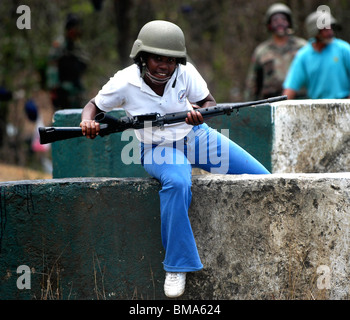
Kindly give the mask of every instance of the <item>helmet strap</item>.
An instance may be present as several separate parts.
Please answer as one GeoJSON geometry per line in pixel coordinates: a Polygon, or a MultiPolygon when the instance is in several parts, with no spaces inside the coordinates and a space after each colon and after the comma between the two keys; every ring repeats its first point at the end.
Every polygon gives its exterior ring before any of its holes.
{"type": "Polygon", "coordinates": [[[142,57],[140,57],[141,67],[140,66],[141,72],[141,78],[145,78],[143,77],[145,76],[147,67],[145,62],[142,57]]]}
{"type": "Polygon", "coordinates": [[[162,85],[166,83],[170,80],[171,76],[161,79],[158,78],[153,76],[148,69],[147,66],[144,67],[145,71],[145,76],[154,84],[158,85],[162,85]]]}
{"type": "Polygon", "coordinates": [[[175,88],[177,79],[178,71],[179,66],[177,64],[176,70],[176,74],[175,79],[173,83],[172,88],[175,88]]]}

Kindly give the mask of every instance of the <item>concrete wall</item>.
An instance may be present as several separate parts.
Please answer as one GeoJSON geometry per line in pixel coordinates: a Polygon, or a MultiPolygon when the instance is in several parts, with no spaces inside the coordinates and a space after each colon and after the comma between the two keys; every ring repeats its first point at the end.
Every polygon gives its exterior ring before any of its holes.
{"type": "Polygon", "coordinates": [[[350,100],[346,99],[344,100],[301,100],[280,102],[275,105],[273,112],[274,133],[272,147],[272,164],[273,172],[287,173],[297,172],[312,173],[335,172],[346,172],[350,171],[350,159],[349,155],[350,147],[350,100]]]}
{"type": "MultiPolygon", "coordinates": [[[[193,199],[190,211],[190,217],[204,267],[202,271],[189,274],[185,299],[348,299],[350,272],[349,268],[350,184],[350,173],[329,173],[325,174],[276,174],[265,176],[242,175],[238,176],[204,175],[193,177],[193,199]]],[[[163,252],[160,240],[159,222],[158,182],[150,178],[79,178],[0,183],[0,299],[41,299],[45,298],[76,299],[165,299],[163,292],[164,272],[162,268],[163,252]],[[27,265],[31,270],[31,289],[18,289],[17,279],[22,275],[15,272],[20,265],[27,265]]]]}
{"type": "MultiPolygon", "coordinates": [[[[143,168],[140,163],[140,157],[137,140],[132,130],[128,130],[123,133],[118,133],[109,135],[102,138],[98,137],[93,140],[82,137],[54,142],[52,146],[53,178],[88,177],[150,177],[143,168]],[[122,160],[121,155],[123,150],[126,146],[130,146],[124,150],[128,150],[127,155],[134,160],[134,162],[125,164],[122,160]]],[[[55,113],[54,118],[54,126],[61,127],[78,127],[81,120],[81,109],[72,109],[70,110],[62,110],[55,113]]],[[[116,110],[111,112],[111,116],[120,117],[125,116],[124,110],[116,110]]]]}
{"type": "MultiPolygon", "coordinates": [[[[53,178],[81,177],[150,177],[140,164],[140,157],[138,147],[139,143],[132,130],[127,130],[122,133],[118,133],[103,137],[98,137],[93,140],[89,140],[84,137],[61,141],[56,142],[52,144],[53,168],[53,178]]],[[[243,147],[265,165],[271,171],[271,164],[272,134],[271,118],[272,114],[270,105],[264,105],[257,108],[244,108],[240,110],[238,116],[235,112],[230,116],[220,116],[210,119],[207,123],[220,132],[223,129],[229,129],[229,134],[230,138],[243,147]]],[[[60,127],[79,126],[81,115],[81,109],[74,109],[72,110],[62,110],[55,113],[54,118],[54,126],[60,127]]],[[[117,117],[125,116],[124,110],[112,110],[111,115],[117,117]]]]}
{"type": "MultiPolygon", "coordinates": [[[[228,129],[230,138],[254,156],[269,170],[274,173],[306,173],[345,172],[350,171],[350,113],[349,100],[289,100],[269,105],[264,105],[254,108],[241,108],[238,114],[234,113],[230,116],[220,116],[210,119],[207,123],[220,132],[224,129],[228,129]]],[[[133,131],[129,130],[123,133],[114,134],[103,138],[99,137],[92,141],[85,138],[79,138],[53,143],[52,147],[53,157],[53,178],[80,177],[149,177],[140,164],[139,158],[138,143],[133,131]],[[123,160],[122,155],[126,156],[133,163],[127,163],[123,160]]],[[[54,126],[79,126],[81,109],[58,111],[54,117],[54,126]]],[[[117,117],[125,115],[123,110],[114,110],[111,114],[117,117]]]]}
{"type": "MultiPolygon", "coordinates": [[[[190,211],[190,217],[204,267],[202,271],[189,274],[187,288],[183,299],[348,299],[349,285],[349,242],[350,208],[349,109],[348,100],[306,100],[281,102],[272,106],[242,109],[238,115],[217,117],[208,123],[218,129],[229,129],[231,138],[251,153],[275,174],[265,176],[238,176],[200,175],[193,178],[193,199],[190,211]]],[[[123,141],[120,133],[91,141],[81,138],[53,143],[54,180],[0,183],[0,299],[165,299],[163,292],[164,272],[161,264],[164,254],[160,239],[159,202],[159,182],[147,176],[140,164],[124,164],[120,157],[121,151],[133,138],[123,141]],[[21,289],[21,271],[17,272],[19,266],[29,267],[30,289],[21,289]]],[[[55,116],[55,126],[78,126],[81,110],[59,111],[55,116]]],[[[114,112],[116,117],[122,115],[119,110],[114,112]]]]}

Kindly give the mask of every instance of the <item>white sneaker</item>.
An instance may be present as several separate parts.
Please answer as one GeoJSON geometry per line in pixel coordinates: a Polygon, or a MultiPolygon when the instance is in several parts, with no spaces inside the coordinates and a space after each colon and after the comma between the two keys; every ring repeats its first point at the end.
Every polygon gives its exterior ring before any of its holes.
{"type": "Polygon", "coordinates": [[[164,291],[166,296],[170,298],[175,298],[180,296],[184,293],[186,280],[186,273],[182,273],[166,272],[166,276],[164,286],[164,291]]]}

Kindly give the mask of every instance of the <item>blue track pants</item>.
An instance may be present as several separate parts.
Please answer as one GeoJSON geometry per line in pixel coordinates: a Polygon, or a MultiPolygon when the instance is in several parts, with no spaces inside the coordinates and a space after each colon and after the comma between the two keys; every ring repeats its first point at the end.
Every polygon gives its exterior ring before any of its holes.
{"type": "Polygon", "coordinates": [[[141,162],[148,173],[160,181],[162,187],[159,193],[160,199],[161,223],[161,231],[162,243],[165,249],[164,270],[171,272],[187,272],[199,270],[203,268],[198,252],[188,215],[188,211],[191,201],[191,179],[192,167],[197,167],[212,173],[229,174],[269,174],[268,170],[243,149],[223,135],[205,124],[194,126],[192,130],[185,138],[173,143],[156,145],[141,144],[141,162]]]}

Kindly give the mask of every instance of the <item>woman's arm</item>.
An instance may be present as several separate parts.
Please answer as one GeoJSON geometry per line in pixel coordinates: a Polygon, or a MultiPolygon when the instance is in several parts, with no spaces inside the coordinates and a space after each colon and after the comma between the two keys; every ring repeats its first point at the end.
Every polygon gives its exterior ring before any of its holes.
{"type": "Polygon", "coordinates": [[[86,105],[83,109],[81,117],[81,121],[80,126],[82,129],[82,134],[88,138],[93,139],[98,135],[100,130],[100,126],[98,122],[95,122],[94,118],[98,113],[102,112],[97,106],[95,103],[94,99],[91,99],[86,105]]]}
{"type": "Polygon", "coordinates": [[[204,121],[203,117],[200,112],[199,112],[194,109],[210,107],[216,105],[216,102],[213,96],[209,93],[209,95],[204,99],[200,101],[196,102],[196,105],[193,105],[194,110],[191,110],[188,114],[186,119],[185,120],[187,124],[194,125],[198,125],[203,123],[204,121]]]}

